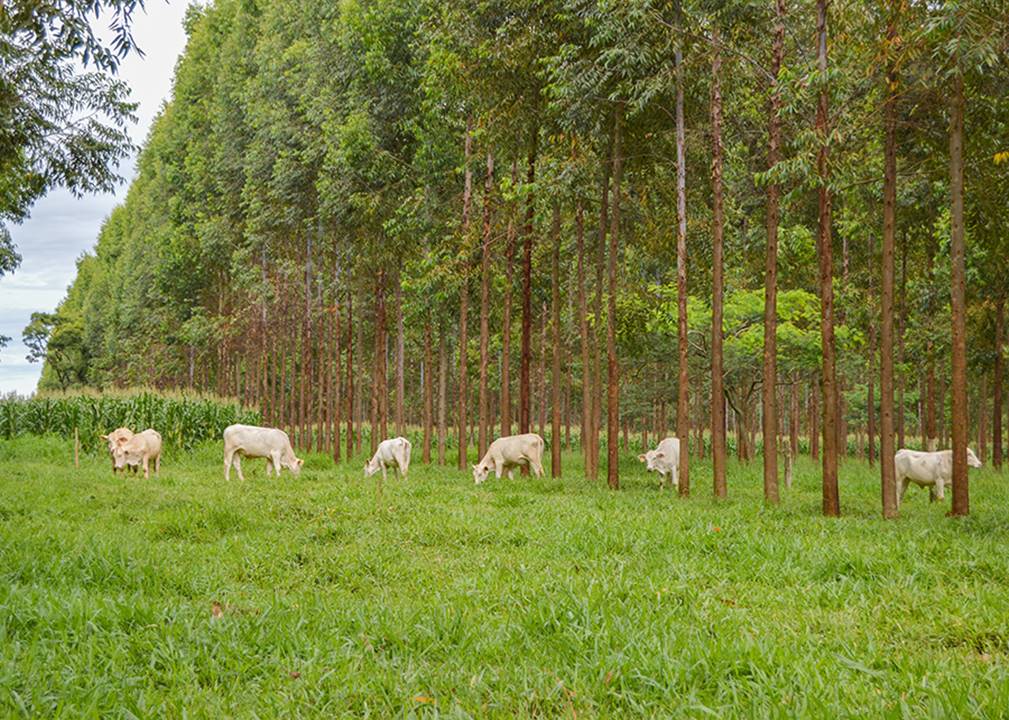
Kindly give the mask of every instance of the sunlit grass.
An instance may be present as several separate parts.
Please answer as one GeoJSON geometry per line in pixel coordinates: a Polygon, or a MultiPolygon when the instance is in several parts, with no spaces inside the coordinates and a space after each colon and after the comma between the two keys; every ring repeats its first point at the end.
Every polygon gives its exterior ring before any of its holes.
{"type": "Polygon", "coordinates": [[[413,465],[409,482],[388,481],[379,497],[374,481],[361,478],[361,458],[335,468],[327,458],[310,455],[301,478],[268,479],[259,463],[247,463],[247,482],[225,484],[219,445],[166,456],[160,478],[113,477],[105,457],[88,454],[74,471],[66,441],[27,439],[0,443],[0,713],[36,716],[259,717],[275,716],[622,717],[638,716],[791,717],[1001,717],[1009,713],[1009,566],[1006,480],[988,469],[972,474],[972,517],[957,521],[912,488],[897,522],[880,521],[877,474],[854,460],[842,465],[842,519],[821,519],[818,469],[805,460],[779,509],[762,507],[760,464],[730,465],[728,502],[711,500],[708,464],[692,468],[693,498],[684,500],[663,492],[629,455],[622,468],[624,489],[615,493],[576,477],[577,455],[565,455],[566,480],[492,480],[476,488],[467,472],[413,465]]]}

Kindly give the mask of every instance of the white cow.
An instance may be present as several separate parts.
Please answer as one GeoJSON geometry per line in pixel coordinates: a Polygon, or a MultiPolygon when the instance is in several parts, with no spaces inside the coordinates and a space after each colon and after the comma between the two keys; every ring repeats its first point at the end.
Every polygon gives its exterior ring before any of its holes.
{"type": "Polygon", "coordinates": [[[660,478],[660,489],[664,486],[666,477],[668,474],[672,488],[678,488],[678,469],[680,454],[680,440],[675,437],[667,437],[660,442],[656,448],[638,456],[639,461],[644,462],[648,471],[656,471],[660,478]]]}
{"type": "MultiPolygon", "coordinates": [[[[135,435],[131,430],[121,426],[107,435],[100,435],[100,439],[107,442],[109,454],[112,461],[112,467],[114,475],[117,471],[115,461],[115,452],[116,448],[130,439],[135,435]]],[[[131,466],[135,472],[137,466],[131,466]]]]}
{"type": "MultiPolygon", "coordinates": [[[[895,480],[899,485],[898,506],[911,482],[921,487],[930,487],[930,499],[944,500],[944,486],[951,484],[952,470],[952,450],[928,452],[901,449],[894,455],[895,473],[895,480]]],[[[983,465],[970,448],[967,448],[967,467],[979,468],[983,465]]]]}
{"type": "Polygon", "coordinates": [[[113,452],[115,469],[122,469],[127,466],[134,467],[142,464],[145,478],[149,478],[149,464],[153,459],[155,475],[159,475],[160,467],[160,457],[162,449],[162,439],[159,433],[152,429],[148,429],[134,435],[129,439],[118,445],[113,452]]]}
{"type": "Polygon", "coordinates": [[[287,433],[280,429],[236,424],[226,428],[223,434],[224,444],[224,472],[226,481],[230,480],[230,470],[233,464],[240,480],[244,481],[241,465],[241,457],[258,458],[265,458],[267,475],[271,475],[271,470],[275,471],[279,478],[281,467],[287,467],[294,475],[298,475],[304,461],[296,457],[287,433]]]}
{"type": "Polygon", "coordinates": [[[513,468],[528,465],[536,477],[543,476],[542,458],[544,447],[544,441],[538,434],[528,433],[519,435],[502,437],[493,441],[481,461],[473,467],[473,474],[476,485],[482,483],[493,469],[498,480],[502,477],[502,473],[507,472],[509,478],[513,479],[513,468]]]}
{"type": "Polygon", "coordinates": [[[384,440],[379,444],[373,457],[364,466],[365,477],[370,477],[381,470],[384,482],[387,477],[386,467],[392,467],[396,476],[406,479],[409,467],[411,454],[411,444],[404,436],[384,440]]]}

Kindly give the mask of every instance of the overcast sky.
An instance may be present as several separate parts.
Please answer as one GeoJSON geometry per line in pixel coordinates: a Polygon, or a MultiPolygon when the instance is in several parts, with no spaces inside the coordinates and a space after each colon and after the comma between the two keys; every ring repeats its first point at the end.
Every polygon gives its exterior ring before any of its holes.
{"type": "MultiPolygon", "coordinates": [[[[65,190],[55,190],[35,204],[30,218],[23,225],[10,227],[23,259],[21,267],[11,276],[0,278],[0,334],[14,338],[7,348],[0,351],[0,393],[15,391],[25,394],[35,390],[42,364],[28,364],[21,334],[33,311],[53,311],[75,275],[75,260],[94,246],[101,224],[116,204],[124,199],[136,163],[131,158],[119,174],[127,178],[114,195],[89,196],[78,200],[65,190]]],[[[133,33],[145,56],[132,55],[122,62],[119,75],[130,87],[134,101],[139,102],[139,122],[130,130],[136,145],[142,142],[154,117],[169,94],[176,60],[184,48],[185,38],[182,22],[189,0],[146,0],[146,13],[136,16],[133,33]]]]}

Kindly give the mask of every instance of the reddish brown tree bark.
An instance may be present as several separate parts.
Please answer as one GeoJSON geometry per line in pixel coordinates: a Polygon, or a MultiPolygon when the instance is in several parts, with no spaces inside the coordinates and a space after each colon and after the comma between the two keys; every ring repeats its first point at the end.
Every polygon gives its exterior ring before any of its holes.
{"type": "Polygon", "coordinates": [[[464,143],[464,178],[463,211],[461,231],[461,274],[459,328],[459,361],[457,409],[458,435],[458,469],[463,470],[467,469],[468,461],[467,412],[468,404],[468,315],[469,293],[469,227],[472,196],[472,171],[471,166],[472,132],[472,120],[468,118],[464,143]]]}
{"type": "Polygon", "coordinates": [[[619,489],[619,456],[618,449],[619,413],[619,368],[616,350],[616,321],[617,265],[619,245],[621,190],[623,166],[622,142],[623,106],[620,103],[615,111],[613,137],[613,206],[611,214],[611,221],[608,266],[608,288],[607,356],[608,358],[607,479],[610,489],[619,489]]]}
{"type": "Polygon", "coordinates": [[[488,446],[488,427],[490,422],[488,382],[489,370],[489,317],[491,262],[492,202],[494,183],[494,158],[492,152],[488,151],[487,158],[483,208],[483,219],[481,277],[480,340],[480,355],[478,405],[478,458],[482,458],[488,446]]]}
{"type": "MultiPolygon", "coordinates": [[[[880,359],[881,372],[880,391],[880,441],[882,508],[883,517],[888,519],[897,517],[897,494],[894,462],[894,372],[893,359],[895,259],[896,189],[897,178],[896,157],[896,138],[897,66],[896,53],[898,15],[901,0],[891,1],[891,10],[886,32],[887,60],[886,84],[887,92],[884,104],[884,166],[881,304],[880,322],[881,336],[880,359]]],[[[870,432],[870,465],[872,436],[870,432]]]]}
{"type": "Polygon", "coordinates": [[[582,371],[582,405],[581,436],[585,475],[590,478],[592,446],[591,434],[592,420],[592,379],[588,316],[586,302],[583,204],[579,199],[575,214],[575,228],[577,263],[577,322],[579,327],[582,371]]]}
{"type": "Polygon", "coordinates": [[[818,201],[818,216],[819,284],[821,300],[822,388],[823,434],[822,465],[822,509],[825,516],[840,516],[838,488],[838,445],[837,422],[838,400],[836,385],[833,289],[833,262],[831,228],[831,195],[829,187],[828,143],[827,32],[827,0],[817,0],[817,30],[818,64],[820,88],[816,120],[816,131],[820,146],[817,163],[817,173],[819,178],[818,201]]]}
{"type": "MultiPolygon", "coordinates": [[[[776,356],[777,260],[780,186],[775,181],[767,187],[765,290],[762,407],[763,465],[765,501],[772,504],[779,503],[777,459],[777,412],[775,393],[777,377],[776,356]]],[[[780,159],[780,112],[782,103],[777,78],[783,61],[785,4],[783,0],[775,0],[776,16],[771,73],[772,77],[768,123],[768,167],[773,169],[780,159]]]]}
{"type": "Polygon", "coordinates": [[[1004,299],[1000,297],[996,300],[995,313],[995,355],[993,373],[992,445],[992,463],[996,469],[1001,469],[1003,461],[1003,433],[1002,429],[1003,407],[1003,356],[1002,347],[1004,340],[1004,299]]]}
{"type": "Polygon", "coordinates": [[[533,129],[527,163],[527,184],[530,188],[527,198],[525,223],[523,229],[523,265],[522,314],[520,360],[519,415],[519,433],[530,433],[532,416],[531,412],[530,373],[532,357],[531,339],[532,319],[532,288],[531,284],[533,239],[533,227],[535,216],[535,199],[532,187],[535,182],[535,174],[538,146],[538,127],[533,129]]]}
{"type": "Polygon", "coordinates": [[[560,319],[561,315],[560,284],[560,247],[561,243],[560,232],[561,219],[559,202],[555,200],[553,204],[551,233],[553,242],[551,275],[552,281],[551,304],[552,347],[551,396],[552,413],[551,422],[551,478],[558,478],[562,477],[561,452],[562,448],[561,425],[561,336],[560,319]]]}
{"type": "MultiPolygon", "coordinates": [[[[513,281],[513,263],[515,239],[515,207],[513,202],[510,208],[506,235],[505,258],[505,279],[503,295],[501,375],[501,395],[500,404],[501,426],[501,436],[512,435],[512,417],[510,387],[511,342],[511,304],[513,281]]],[[[511,183],[513,187],[518,183],[518,163],[512,162],[511,183]]]]}
{"type": "Polygon", "coordinates": [[[963,77],[958,68],[953,78],[949,135],[951,212],[950,216],[951,234],[951,302],[952,326],[952,442],[953,460],[952,477],[953,497],[951,515],[966,516],[969,512],[969,494],[967,470],[967,431],[968,427],[966,346],[965,329],[965,264],[963,143],[964,127],[964,86],[963,77]]]}
{"type": "Polygon", "coordinates": [[[721,59],[719,32],[717,26],[712,33],[711,99],[710,103],[712,143],[711,179],[712,183],[712,313],[711,338],[711,407],[713,478],[713,490],[716,497],[723,498],[727,496],[726,475],[725,399],[723,385],[723,299],[724,295],[723,250],[724,213],[723,209],[721,116],[722,104],[720,85],[721,59]]]}
{"type": "MultiPolygon", "coordinates": [[[[681,43],[677,42],[674,52],[676,71],[676,93],[675,106],[677,173],[676,183],[677,193],[677,297],[678,353],[677,434],[681,441],[683,450],[680,454],[678,472],[680,497],[688,497],[690,490],[689,465],[690,416],[689,397],[689,357],[687,303],[688,298],[687,277],[687,228],[686,205],[686,151],[684,109],[684,82],[683,59],[681,43]]],[[[682,9],[680,0],[676,0],[676,21],[682,30],[682,9]]]]}

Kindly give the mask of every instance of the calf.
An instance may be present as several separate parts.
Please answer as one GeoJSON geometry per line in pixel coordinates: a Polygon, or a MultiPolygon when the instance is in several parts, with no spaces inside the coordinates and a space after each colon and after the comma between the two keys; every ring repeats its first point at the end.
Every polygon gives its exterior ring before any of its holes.
{"type": "Polygon", "coordinates": [[[678,488],[678,467],[680,455],[680,440],[675,437],[667,437],[660,442],[656,448],[638,456],[639,461],[644,462],[648,471],[656,471],[660,479],[660,489],[664,487],[667,474],[672,487],[678,488]]]}
{"type": "MultiPolygon", "coordinates": [[[[944,486],[951,484],[952,468],[952,451],[925,452],[906,449],[901,449],[894,455],[895,473],[895,481],[899,484],[898,507],[910,483],[923,487],[929,487],[931,500],[944,500],[944,486]]],[[[982,464],[970,448],[967,448],[967,463],[969,467],[979,468],[982,464]]]]}
{"type": "MultiPolygon", "coordinates": [[[[114,475],[118,471],[115,461],[115,452],[116,448],[133,437],[134,433],[129,429],[121,426],[107,435],[100,435],[100,439],[107,442],[109,454],[112,461],[112,466],[114,475]]],[[[135,471],[137,466],[130,466],[135,471]]]]}
{"type": "Polygon", "coordinates": [[[275,471],[279,478],[281,467],[287,467],[296,477],[299,473],[304,461],[296,457],[287,433],[279,429],[236,424],[226,428],[223,434],[224,446],[224,472],[226,481],[230,481],[230,470],[233,464],[240,480],[244,481],[240,460],[242,456],[253,458],[265,458],[267,475],[271,475],[271,470],[275,471]]]}
{"type": "Polygon", "coordinates": [[[498,438],[491,443],[486,453],[479,463],[473,466],[473,474],[476,485],[482,483],[488,476],[492,469],[496,476],[500,480],[503,472],[507,472],[509,478],[513,479],[513,468],[527,465],[537,477],[543,476],[542,458],[544,447],[544,440],[536,433],[523,434],[498,438]]]}
{"type": "Polygon", "coordinates": [[[384,440],[380,443],[373,457],[364,466],[365,477],[370,477],[381,470],[384,482],[387,478],[387,467],[392,467],[397,478],[401,474],[403,479],[406,479],[410,462],[411,450],[411,444],[406,438],[398,437],[384,440]]]}
{"type": "Polygon", "coordinates": [[[149,468],[150,460],[154,461],[155,475],[159,475],[160,467],[160,456],[162,449],[162,439],[159,433],[151,428],[135,435],[117,447],[114,452],[114,463],[117,470],[128,466],[135,467],[142,463],[145,478],[150,478],[149,468]]]}

